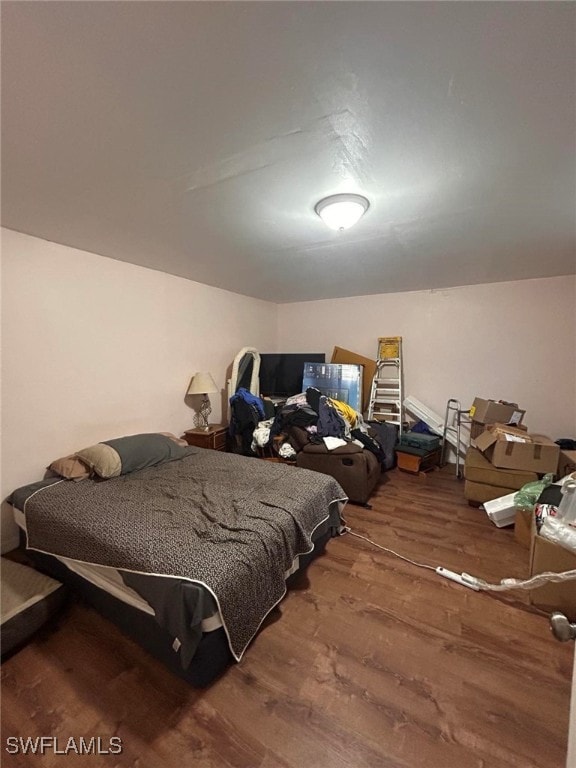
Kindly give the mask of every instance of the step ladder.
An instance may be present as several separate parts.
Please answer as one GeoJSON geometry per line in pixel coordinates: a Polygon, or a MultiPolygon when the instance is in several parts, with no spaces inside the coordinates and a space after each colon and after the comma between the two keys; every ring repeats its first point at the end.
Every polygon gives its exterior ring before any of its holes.
{"type": "Polygon", "coordinates": [[[372,382],[368,413],[368,421],[380,421],[399,426],[399,436],[402,432],[404,419],[403,401],[402,337],[396,336],[392,337],[379,337],[378,342],[378,348],[376,364],[376,371],[372,382]]]}

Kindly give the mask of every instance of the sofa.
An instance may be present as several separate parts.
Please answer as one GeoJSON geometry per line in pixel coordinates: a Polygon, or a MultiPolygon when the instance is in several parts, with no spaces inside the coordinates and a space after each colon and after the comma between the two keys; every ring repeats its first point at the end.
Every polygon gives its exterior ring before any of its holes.
{"type": "Polygon", "coordinates": [[[305,430],[298,427],[291,427],[287,434],[288,440],[296,452],[296,466],[330,475],[339,482],[351,502],[367,506],[370,497],[381,476],[381,464],[375,455],[370,451],[352,442],[329,451],[323,443],[310,443],[308,434],[305,430]]]}

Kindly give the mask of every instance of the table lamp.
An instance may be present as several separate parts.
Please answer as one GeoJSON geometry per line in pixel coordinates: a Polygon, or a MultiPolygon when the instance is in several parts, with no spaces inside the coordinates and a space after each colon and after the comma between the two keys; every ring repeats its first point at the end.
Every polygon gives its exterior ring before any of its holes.
{"type": "Polygon", "coordinates": [[[199,410],[194,419],[196,427],[201,429],[208,430],[209,426],[208,419],[212,411],[208,394],[215,393],[219,391],[210,373],[204,372],[196,372],[193,377],[187,392],[190,395],[203,395],[199,410]]]}

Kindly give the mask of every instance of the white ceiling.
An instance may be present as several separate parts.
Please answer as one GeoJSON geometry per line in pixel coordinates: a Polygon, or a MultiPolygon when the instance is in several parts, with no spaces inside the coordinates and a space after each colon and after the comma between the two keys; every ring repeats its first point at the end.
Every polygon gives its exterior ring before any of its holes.
{"type": "Polygon", "coordinates": [[[3,2],[2,7],[2,224],[8,228],[245,294],[280,302],[435,288],[576,272],[576,111],[575,4],[560,2],[3,2]],[[372,205],[357,227],[339,234],[328,229],[312,210],[319,198],[338,192],[361,192],[372,205]]]}

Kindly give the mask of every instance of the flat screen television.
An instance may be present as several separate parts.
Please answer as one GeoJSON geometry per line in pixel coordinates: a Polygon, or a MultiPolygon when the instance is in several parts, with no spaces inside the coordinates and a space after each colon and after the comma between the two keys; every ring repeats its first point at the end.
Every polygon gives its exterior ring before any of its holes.
{"type": "Polygon", "coordinates": [[[271,397],[288,397],[302,392],[302,386],[305,363],[325,363],[325,353],[261,353],[259,377],[261,395],[271,397]]]}

